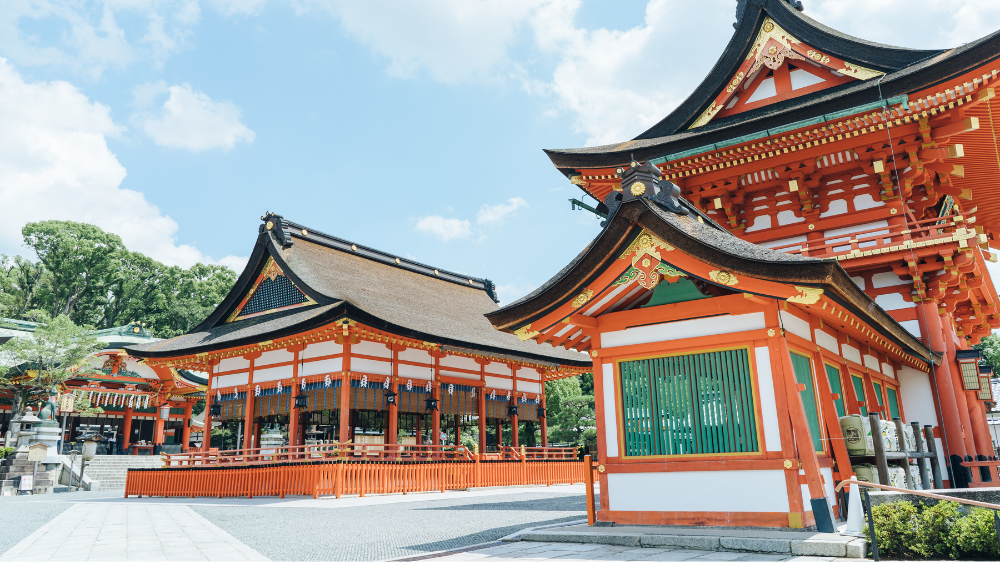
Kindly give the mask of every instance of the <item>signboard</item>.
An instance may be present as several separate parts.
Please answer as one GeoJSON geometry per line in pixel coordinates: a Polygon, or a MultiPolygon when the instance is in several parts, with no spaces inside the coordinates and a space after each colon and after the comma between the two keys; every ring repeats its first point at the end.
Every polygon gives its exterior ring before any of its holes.
{"type": "Polygon", "coordinates": [[[33,491],[33,483],[34,475],[24,475],[20,477],[19,491],[33,491]]]}
{"type": "Polygon", "coordinates": [[[37,443],[30,446],[28,452],[28,456],[27,460],[30,462],[42,462],[46,460],[47,456],[48,445],[37,443]]]}
{"type": "Polygon", "coordinates": [[[60,396],[59,407],[60,413],[72,413],[74,410],[74,396],[71,394],[67,394],[60,396]]]}

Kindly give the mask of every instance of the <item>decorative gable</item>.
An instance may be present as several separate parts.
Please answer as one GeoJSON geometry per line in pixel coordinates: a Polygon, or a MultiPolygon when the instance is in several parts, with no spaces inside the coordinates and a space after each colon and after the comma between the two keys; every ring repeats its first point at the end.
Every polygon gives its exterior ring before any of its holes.
{"type": "Polygon", "coordinates": [[[309,297],[288,278],[271,256],[268,259],[251,288],[243,298],[238,306],[225,322],[230,322],[317,303],[309,297]]]}
{"type": "Polygon", "coordinates": [[[771,18],[767,16],[745,59],[726,87],[689,128],[696,128],[704,125],[717,117],[726,117],[857,80],[866,80],[882,76],[882,72],[849,63],[802,42],[783,29],[771,18]]]}

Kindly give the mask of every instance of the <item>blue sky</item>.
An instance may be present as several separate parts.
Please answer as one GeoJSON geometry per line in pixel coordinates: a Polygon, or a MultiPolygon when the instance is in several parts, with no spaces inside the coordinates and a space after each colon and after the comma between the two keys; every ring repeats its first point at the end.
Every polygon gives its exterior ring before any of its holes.
{"type": "MultiPolygon", "coordinates": [[[[596,236],[599,220],[583,211],[571,211],[567,199],[581,194],[551,166],[541,149],[621,141],[638,134],[683,100],[715,61],[732,35],[734,0],[618,2],[444,0],[339,2],[334,0],[64,0],[5,0],[0,6],[0,204],[8,218],[0,226],[0,253],[22,253],[19,230],[29,220],[57,219],[90,222],[121,235],[128,246],[171,265],[210,261],[240,268],[253,243],[260,214],[268,210],[327,233],[444,268],[495,280],[507,303],[545,281],[596,236]]],[[[921,48],[954,46],[1000,28],[1000,4],[990,0],[806,0],[806,13],[832,27],[875,41],[921,48]]]]}

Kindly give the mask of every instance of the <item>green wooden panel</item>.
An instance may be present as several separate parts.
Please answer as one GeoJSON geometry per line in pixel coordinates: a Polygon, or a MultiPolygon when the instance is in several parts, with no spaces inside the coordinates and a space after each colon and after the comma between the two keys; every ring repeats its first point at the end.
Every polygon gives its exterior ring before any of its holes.
{"type": "Polygon", "coordinates": [[[752,384],[747,350],[742,349],[623,362],[619,364],[625,448],[626,456],[672,455],[753,452],[758,451],[752,384]]]}
{"type": "Polygon", "coordinates": [[[880,383],[874,382],[873,383],[877,400],[880,407],[884,405],[883,402],[883,398],[882,387],[880,383]]]}
{"type": "Polygon", "coordinates": [[[834,401],[838,417],[842,417],[846,415],[840,377],[840,371],[835,367],[829,365],[825,365],[826,370],[830,385],[831,393],[840,395],[841,397],[834,401]]]}
{"type": "Polygon", "coordinates": [[[890,413],[891,418],[895,418],[900,417],[897,393],[895,389],[887,386],[886,388],[887,392],[888,405],[890,413]]]}
{"type": "Polygon", "coordinates": [[[820,430],[818,410],[815,395],[815,388],[812,375],[811,362],[808,358],[791,352],[791,362],[798,383],[805,385],[805,389],[800,392],[805,413],[814,446],[817,451],[822,451],[822,439],[820,430]]]}
{"type": "Polygon", "coordinates": [[[851,377],[854,388],[856,399],[860,404],[861,402],[860,411],[861,415],[867,417],[868,415],[868,410],[864,404],[866,401],[866,395],[864,387],[864,383],[863,378],[852,375],[851,377]]]}

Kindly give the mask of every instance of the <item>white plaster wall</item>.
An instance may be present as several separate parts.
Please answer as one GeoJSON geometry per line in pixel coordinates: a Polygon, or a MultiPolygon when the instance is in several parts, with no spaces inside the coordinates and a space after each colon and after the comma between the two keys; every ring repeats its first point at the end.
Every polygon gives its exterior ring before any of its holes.
{"type": "Polygon", "coordinates": [[[863,277],[851,277],[851,279],[860,289],[865,290],[865,281],[863,277]]]}
{"type": "Polygon", "coordinates": [[[273,364],[285,362],[290,362],[294,360],[294,353],[288,351],[283,349],[278,350],[274,350],[262,353],[261,357],[257,358],[254,363],[255,368],[273,364]]]}
{"type": "Polygon", "coordinates": [[[768,346],[755,347],[755,362],[758,385],[758,394],[761,406],[765,447],[767,451],[781,451],[780,433],[771,363],[768,346]]]}
{"type": "MultiPolygon", "coordinates": [[[[772,249],[779,246],[784,246],[792,244],[803,244],[807,239],[805,236],[795,236],[776,240],[763,242],[758,245],[760,245],[772,249]]],[[[801,245],[797,248],[790,248],[781,251],[787,251],[795,249],[801,249],[801,245]]]]}
{"type": "Polygon", "coordinates": [[[873,288],[881,288],[902,285],[911,285],[911,280],[900,277],[892,272],[884,272],[882,273],[873,274],[872,279],[873,288]]]}
{"type": "Polygon", "coordinates": [[[326,374],[339,373],[342,369],[342,358],[336,358],[334,359],[329,359],[304,363],[300,370],[302,376],[310,376],[320,374],[326,374]]]}
{"type": "Polygon", "coordinates": [[[846,200],[839,199],[830,202],[828,211],[820,214],[820,218],[824,218],[838,215],[847,213],[848,209],[846,200]]]}
{"type": "Polygon", "coordinates": [[[937,414],[935,398],[929,374],[904,365],[898,372],[898,378],[900,385],[900,397],[906,417],[907,423],[916,421],[923,425],[937,425],[937,414]]]}
{"type": "Polygon", "coordinates": [[[255,364],[253,376],[253,382],[256,383],[265,382],[283,379],[290,379],[293,375],[293,366],[289,365],[264,369],[257,369],[255,364]]]}
{"type": "Polygon", "coordinates": [[[450,367],[470,370],[478,372],[480,368],[479,364],[474,359],[467,357],[449,355],[440,360],[440,365],[443,367],[450,367]]]}
{"type": "Polygon", "coordinates": [[[502,378],[496,377],[486,376],[484,381],[487,387],[509,390],[513,390],[513,380],[509,378],[502,378]]]}
{"type": "Polygon", "coordinates": [[[601,333],[601,339],[602,347],[608,348],[629,345],[666,341],[746,331],[766,328],[764,312],[753,313],[733,316],[728,315],[658,324],[601,333]]]}
{"type": "Polygon", "coordinates": [[[891,365],[887,363],[883,362],[881,365],[881,372],[886,376],[892,378],[896,378],[895,372],[891,365]]]}
{"type": "Polygon", "coordinates": [[[880,364],[877,358],[866,353],[863,357],[865,366],[876,371],[880,371],[880,364]]]}
{"type": "Polygon", "coordinates": [[[309,344],[299,356],[306,359],[312,358],[343,353],[343,346],[332,341],[331,341],[309,344]]]}
{"type": "Polygon", "coordinates": [[[659,512],[682,511],[753,512],[789,512],[789,505],[784,473],[780,470],[741,470],[729,471],[657,472],[607,474],[609,509],[617,511],[655,511],[659,512]]]}
{"type": "Polygon", "coordinates": [[[602,371],[603,399],[604,420],[606,441],[606,453],[608,457],[619,457],[616,414],[617,410],[615,396],[614,371],[614,364],[602,364],[602,371]]]}
{"type": "MultiPolygon", "coordinates": [[[[832,468],[821,468],[820,470],[824,480],[824,488],[826,495],[831,501],[831,505],[836,502],[836,498],[835,487],[832,468]]],[[[807,503],[806,506],[811,505],[807,503]]]]}
{"type": "Polygon", "coordinates": [[[248,370],[250,365],[250,361],[245,359],[242,357],[233,357],[231,358],[222,359],[216,369],[216,372],[224,372],[240,370],[248,370]]]}
{"type": "Polygon", "coordinates": [[[522,381],[518,381],[517,386],[519,391],[531,393],[541,393],[541,384],[539,383],[522,381]]]}
{"type": "Polygon", "coordinates": [[[534,380],[541,381],[541,376],[538,371],[533,368],[522,368],[517,371],[517,378],[524,378],[534,380]]]}
{"type": "Polygon", "coordinates": [[[900,325],[910,333],[919,339],[921,336],[920,324],[918,320],[909,320],[905,321],[899,322],[900,325]]]}
{"type": "Polygon", "coordinates": [[[391,352],[387,346],[383,343],[367,341],[361,341],[356,344],[353,344],[351,348],[351,353],[356,354],[387,358],[391,357],[391,352]]]}
{"type": "Polygon", "coordinates": [[[905,300],[902,294],[895,292],[893,293],[887,293],[876,296],[875,303],[885,310],[894,310],[910,308],[914,308],[916,304],[905,300]]]}
{"type": "Polygon", "coordinates": [[[501,363],[495,362],[491,362],[485,366],[485,371],[489,373],[507,377],[511,376],[511,370],[508,364],[501,363]]]}
{"type": "Polygon", "coordinates": [[[136,373],[141,377],[147,379],[159,379],[159,377],[153,369],[144,363],[127,360],[125,365],[128,370],[136,373]]]}
{"type": "Polygon", "coordinates": [[[768,229],[772,227],[772,218],[768,215],[760,215],[755,217],[753,225],[745,229],[745,232],[753,232],[768,229]]]}
{"type": "Polygon", "coordinates": [[[359,357],[351,357],[351,371],[354,372],[384,375],[390,375],[392,370],[390,361],[381,361],[358,358],[359,357]]]}
{"type": "Polygon", "coordinates": [[[807,340],[812,341],[811,331],[809,323],[786,311],[782,310],[779,313],[783,329],[807,340]]]}
{"type": "MultiPolygon", "coordinates": [[[[875,201],[870,193],[865,193],[855,196],[853,200],[856,212],[873,208],[877,208],[885,206],[885,203],[881,201],[875,201]]],[[[867,230],[859,227],[857,230],[867,230]]]]}
{"type": "Polygon", "coordinates": [[[861,364],[862,362],[860,351],[856,348],[846,344],[842,344],[842,357],[855,362],[856,363],[861,364]]]}
{"type": "Polygon", "coordinates": [[[836,337],[833,336],[819,329],[815,329],[815,340],[818,345],[837,355],[840,353],[839,346],[836,337]]]}
{"type": "Polygon", "coordinates": [[[405,364],[399,364],[398,369],[399,376],[416,378],[424,380],[432,380],[434,373],[432,366],[425,367],[405,364]]]}
{"type": "Polygon", "coordinates": [[[798,217],[793,211],[789,210],[785,210],[777,213],[777,221],[779,226],[804,222],[806,218],[798,217]]]}
{"type": "Polygon", "coordinates": [[[239,373],[237,374],[225,375],[212,378],[212,388],[222,388],[239,385],[244,385],[248,383],[249,373],[239,373]]]}
{"type": "MultiPolygon", "coordinates": [[[[849,235],[855,232],[884,228],[888,228],[888,221],[883,220],[873,222],[864,224],[845,227],[824,231],[824,237],[833,237],[843,235],[849,235]]],[[[857,197],[854,201],[857,202],[857,197]]]]}
{"type": "Polygon", "coordinates": [[[399,352],[397,356],[399,360],[423,363],[433,365],[434,361],[433,358],[428,351],[419,349],[408,348],[403,351],[399,352]]]}

